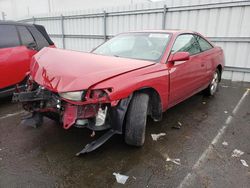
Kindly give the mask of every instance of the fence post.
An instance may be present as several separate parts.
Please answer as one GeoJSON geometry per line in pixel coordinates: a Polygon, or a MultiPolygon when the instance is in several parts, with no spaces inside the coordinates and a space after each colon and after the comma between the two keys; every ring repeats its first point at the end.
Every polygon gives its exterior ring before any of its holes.
{"type": "Polygon", "coordinates": [[[4,21],[5,20],[5,16],[6,16],[5,12],[2,12],[2,20],[4,21]]]}
{"type": "Polygon", "coordinates": [[[166,19],[167,7],[168,6],[164,5],[163,15],[162,20],[162,29],[164,30],[166,26],[166,19]]]}
{"type": "Polygon", "coordinates": [[[108,40],[107,39],[107,32],[106,28],[107,30],[106,19],[107,15],[106,11],[103,11],[103,24],[104,34],[103,38],[104,36],[104,41],[108,40]]]}
{"type": "Polygon", "coordinates": [[[33,22],[34,25],[36,20],[35,18],[34,15],[32,18],[33,22]]]}
{"type": "Polygon", "coordinates": [[[65,48],[65,38],[64,25],[64,18],[62,14],[61,16],[61,32],[62,42],[62,46],[64,50],[65,48]]]}

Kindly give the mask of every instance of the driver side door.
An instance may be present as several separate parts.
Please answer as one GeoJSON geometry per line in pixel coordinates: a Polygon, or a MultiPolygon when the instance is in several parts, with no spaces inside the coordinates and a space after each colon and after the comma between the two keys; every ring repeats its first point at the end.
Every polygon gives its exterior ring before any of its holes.
{"type": "Polygon", "coordinates": [[[186,61],[179,61],[169,64],[170,70],[170,83],[169,104],[170,107],[184,100],[194,94],[200,86],[200,83],[202,75],[201,68],[202,70],[202,62],[199,53],[201,53],[201,50],[193,34],[180,34],[176,39],[171,50],[171,54],[178,52],[188,52],[190,55],[190,59],[186,61]]]}

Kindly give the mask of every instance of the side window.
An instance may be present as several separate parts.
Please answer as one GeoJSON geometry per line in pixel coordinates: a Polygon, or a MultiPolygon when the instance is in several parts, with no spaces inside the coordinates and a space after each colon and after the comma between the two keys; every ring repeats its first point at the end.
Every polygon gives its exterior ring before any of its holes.
{"type": "Polygon", "coordinates": [[[179,36],[178,36],[172,48],[171,53],[180,52],[189,52],[191,56],[192,55],[202,52],[195,38],[192,34],[184,34],[179,36]]]}
{"type": "Polygon", "coordinates": [[[199,36],[196,37],[202,51],[205,51],[210,49],[214,47],[206,41],[206,40],[199,36]]]}
{"type": "Polygon", "coordinates": [[[44,47],[48,47],[49,45],[48,41],[47,41],[41,33],[34,27],[28,27],[28,28],[32,34],[35,39],[35,40],[37,44],[38,50],[40,50],[44,47]]]}
{"type": "Polygon", "coordinates": [[[34,39],[31,34],[25,26],[17,26],[20,36],[21,41],[23,45],[27,45],[33,43],[35,43],[34,39]]]}
{"type": "Polygon", "coordinates": [[[0,48],[4,48],[11,47],[19,46],[20,44],[20,43],[17,32],[16,27],[13,25],[6,25],[2,24],[1,26],[0,24],[0,48]]]}

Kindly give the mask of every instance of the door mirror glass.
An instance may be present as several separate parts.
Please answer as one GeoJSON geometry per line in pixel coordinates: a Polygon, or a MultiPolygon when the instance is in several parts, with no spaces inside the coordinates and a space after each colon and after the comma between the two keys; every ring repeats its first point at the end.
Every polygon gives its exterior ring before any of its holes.
{"type": "Polygon", "coordinates": [[[189,52],[177,52],[175,53],[170,55],[168,62],[182,61],[186,61],[189,60],[190,56],[189,52]]]}

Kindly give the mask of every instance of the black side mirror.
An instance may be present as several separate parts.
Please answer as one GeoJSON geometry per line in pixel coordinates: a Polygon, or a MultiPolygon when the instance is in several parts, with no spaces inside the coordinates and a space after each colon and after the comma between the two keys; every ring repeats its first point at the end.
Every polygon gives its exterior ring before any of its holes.
{"type": "Polygon", "coordinates": [[[29,49],[36,50],[37,48],[37,46],[35,42],[32,42],[28,44],[27,47],[29,49]]]}

